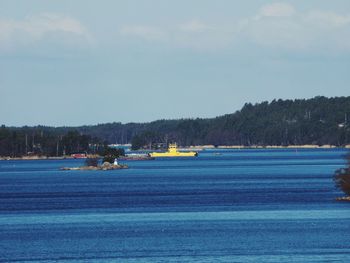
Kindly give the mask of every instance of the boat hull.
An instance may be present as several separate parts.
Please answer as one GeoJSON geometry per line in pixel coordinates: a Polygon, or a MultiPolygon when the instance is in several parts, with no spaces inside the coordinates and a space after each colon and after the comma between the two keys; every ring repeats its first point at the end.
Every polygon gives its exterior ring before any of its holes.
{"type": "Polygon", "coordinates": [[[169,144],[168,151],[166,152],[155,152],[149,153],[149,156],[152,157],[195,157],[199,154],[196,152],[191,151],[189,152],[181,152],[177,150],[177,146],[176,143],[174,144],[169,144]]]}
{"type": "Polygon", "coordinates": [[[154,152],[149,154],[150,157],[195,157],[199,154],[196,152],[176,152],[174,153],[170,152],[164,152],[162,153],[154,152]]]}

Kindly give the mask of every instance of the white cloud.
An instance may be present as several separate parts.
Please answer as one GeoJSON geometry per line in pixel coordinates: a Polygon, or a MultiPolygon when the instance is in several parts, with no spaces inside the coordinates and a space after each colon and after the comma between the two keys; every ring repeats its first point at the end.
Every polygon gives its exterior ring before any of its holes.
{"type": "Polygon", "coordinates": [[[196,19],[193,19],[186,22],[180,23],[173,25],[163,26],[133,25],[126,25],[120,28],[119,32],[122,37],[135,37],[149,41],[165,43],[168,45],[186,48],[203,49],[213,49],[222,48],[231,42],[227,39],[233,36],[224,31],[224,29],[213,26],[196,19]]]}
{"type": "Polygon", "coordinates": [[[215,28],[211,26],[209,26],[202,22],[198,20],[192,20],[188,22],[180,25],[179,28],[181,31],[193,33],[202,33],[209,30],[215,30],[215,28]]]}
{"type": "Polygon", "coordinates": [[[0,48],[5,49],[9,49],[11,50],[20,46],[22,47],[32,46],[47,40],[55,41],[57,44],[72,45],[84,43],[88,42],[92,43],[92,37],[86,28],[77,20],[70,17],[57,14],[45,13],[27,17],[25,19],[21,20],[0,19],[0,48]]]}
{"type": "Polygon", "coordinates": [[[228,46],[232,43],[232,37],[235,37],[232,33],[232,28],[228,27],[225,25],[215,25],[201,21],[196,19],[192,19],[184,23],[177,24],[172,31],[172,40],[171,42],[172,44],[187,48],[191,48],[199,50],[213,50],[220,49],[224,48],[228,46]]]}
{"type": "Polygon", "coordinates": [[[261,8],[259,14],[260,16],[271,17],[287,17],[291,16],[295,14],[295,9],[292,5],[285,3],[275,3],[267,5],[266,5],[261,8]]]}
{"type": "Polygon", "coordinates": [[[336,27],[349,26],[350,24],[350,15],[342,15],[332,12],[315,11],[311,11],[311,12],[305,15],[304,18],[305,22],[311,24],[315,25],[319,27],[327,28],[332,27],[336,27]]]}
{"type": "Polygon", "coordinates": [[[143,38],[149,40],[164,40],[166,37],[166,32],[160,28],[149,26],[138,25],[135,25],[131,26],[124,26],[120,28],[120,33],[125,36],[131,36],[143,38]]]}
{"type": "Polygon", "coordinates": [[[279,48],[296,49],[302,49],[306,47],[306,40],[308,36],[304,31],[301,25],[291,20],[286,20],[280,21],[265,19],[267,20],[262,19],[258,22],[254,20],[250,20],[244,24],[243,28],[240,33],[245,36],[247,40],[255,44],[260,45],[267,47],[279,48]]]}
{"type": "Polygon", "coordinates": [[[124,26],[120,31],[123,37],[134,36],[148,40],[159,41],[168,45],[198,49],[223,49],[235,46],[254,45],[258,47],[261,46],[278,50],[278,49],[311,52],[327,52],[350,51],[350,14],[345,15],[333,12],[326,12],[313,9],[308,11],[298,11],[293,5],[286,3],[279,2],[263,6],[252,16],[233,21],[228,21],[224,23],[210,23],[196,19],[189,20],[189,21],[166,26],[162,25],[156,26],[138,25],[140,26],[124,26]]]}
{"type": "Polygon", "coordinates": [[[350,51],[350,33],[350,15],[343,15],[332,12],[327,12],[315,10],[311,10],[307,12],[297,12],[294,7],[288,4],[277,3],[271,5],[263,6],[257,16],[246,19],[241,23],[240,29],[240,33],[252,42],[258,45],[274,48],[300,51],[315,52],[335,52],[347,50],[350,51]]]}

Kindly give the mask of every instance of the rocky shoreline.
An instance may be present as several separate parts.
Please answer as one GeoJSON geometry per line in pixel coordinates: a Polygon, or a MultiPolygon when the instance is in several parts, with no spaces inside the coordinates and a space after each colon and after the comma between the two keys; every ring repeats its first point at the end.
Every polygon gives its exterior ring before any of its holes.
{"type": "Polygon", "coordinates": [[[112,170],[126,169],[129,167],[126,165],[116,165],[112,164],[110,165],[90,166],[72,167],[64,167],[60,168],[60,170],[65,171],[99,171],[99,170],[103,171],[112,170]]]}
{"type": "Polygon", "coordinates": [[[336,202],[337,201],[349,202],[350,200],[350,196],[345,196],[347,197],[342,197],[336,198],[336,202]]]}

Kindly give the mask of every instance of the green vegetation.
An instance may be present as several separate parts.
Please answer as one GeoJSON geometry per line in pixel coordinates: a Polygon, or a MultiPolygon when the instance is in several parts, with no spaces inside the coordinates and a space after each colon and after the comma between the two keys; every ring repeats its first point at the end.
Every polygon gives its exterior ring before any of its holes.
{"type": "Polygon", "coordinates": [[[162,120],[141,125],[132,130],[135,134],[131,140],[134,149],[143,147],[147,148],[156,142],[161,143],[165,143],[169,141],[175,141],[182,145],[203,145],[207,144],[216,145],[235,145],[256,146],[277,145],[281,146],[290,145],[302,145],[306,144],[321,145],[330,144],[338,146],[346,145],[350,143],[350,128],[347,118],[350,117],[350,97],[330,98],[320,97],[316,97],[308,100],[274,100],[271,102],[264,102],[253,105],[249,103],[245,104],[241,110],[234,113],[211,119],[193,119],[171,120],[162,120]]]}
{"type": "Polygon", "coordinates": [[[75,130],[66,131],[64,132],[58,129],[40,126],[36,127],[8,128],[3,125],[0,129],[0,156],[19,157],[26,155],[58,156],[59,156],[82,152],[96,154],[102,151],[105,146],[99,139],[91,137],[90,135],[83,134],[75,130]]]}
{"type": "Polygon", "coordinates": [[[109,163],[114,163],[114,160],[119,157],[121,156],[125,156],[125,152],[124,149],[116,148],[105,148],[103,154],[103,159],[102,163],[108,162],[109,163]]]}
{"type": "Polygon", "coordinates": [[[15,128],[2,126],[0,130],[0,156],[20,156],[29,152],[32,153],[53,156],[76,152],[101,153],[104,143],[115,143],[122,144],[131,142],[133,149],[148,148],[154,148],[160,145],[165,145],[169,142],[176,142],[180,145],[186,146],[191,145],[243,145],[247,146],[284,145],[300,145],[307,144],[322,145],[329,144],[339,146],[350,144],[350,126],[347,119],[350,118],[350,97],[340,97],[334,98],[316,97],[312,99],[284,100],[276,100],[254,104],[247,103],[237,112],[214,118],[206,119],[198,119],[160,120],[148,123],[130,123],[126,124],[116,123],[99,124],[94,126],[68,127],[60,127],[56,128],[43,126],[15,128]]]}
{"type": "Polygon", "coordinates": [[[350,196],[350,155],[348,155],[347,158],[348,163],[348,167],[346,168],[339,169],[335,172],[334,179],[335,183],[337,188],[341,190],[348,196],[350,196]]]}

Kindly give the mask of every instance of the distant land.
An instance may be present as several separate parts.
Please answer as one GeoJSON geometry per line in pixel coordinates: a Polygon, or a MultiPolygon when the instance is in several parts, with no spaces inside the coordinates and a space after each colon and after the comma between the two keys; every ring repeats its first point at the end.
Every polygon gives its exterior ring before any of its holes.
{"type": "Polygon", "coordinates": [[[311,99],[277,100],[252,104],[247,102],[240,110],[233,113],[213,118],[180,119],[176,120],[159,120],[147,123],[131,123],[123,124],[118,122],[78,127],[58,127],[36,126],[11,127],[1,126],[0,131],[0,156],[22,156],[28,154],[40,154],[48,156],[58,156],[83,151],[96,153],[104,144],[123,144],[132,143],[134,149],[155,147],[156,148],[170,142],[176,142],[182,146],[202,145],[227,146],[233,145],[262,147],[267,146],[320,145],[330,145],[341,147],[350,144],[350,127],[348,118],[350,117],[350,97],[340,97],[328,98],[319,96],[311,99]]]}

